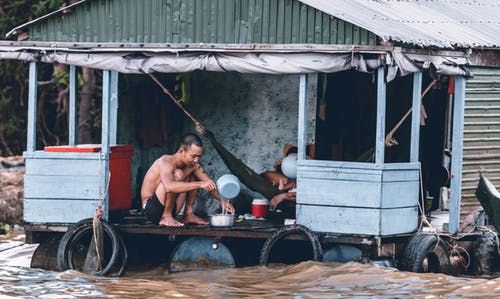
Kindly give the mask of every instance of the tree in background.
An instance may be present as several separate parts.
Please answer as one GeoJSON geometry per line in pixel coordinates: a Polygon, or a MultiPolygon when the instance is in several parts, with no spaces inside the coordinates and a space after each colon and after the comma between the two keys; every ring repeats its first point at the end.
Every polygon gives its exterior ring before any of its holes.
{"type": "MultiPolygon", "coordinates": [[[[0,60],[0,155],[19,155],[25,149],[26,137],[27,99],[27,63],[13,60],[0,60]]],[[[37,146],[64,144],[67,142],[68,94],[68,67],[64,65],[39,64],[38,84],[37,123],[37,146]]],[[[78,143],[91,143],[99,136],[99,122],[93,120],[99,115],[98,106],[99,96],[95,94],[97,92],[95,71],[91,69],[80,69],[78,77],[79,84],[78,137],[78,143]]],[[[0,0],[0,33],[2,37],[11,29],[20,24],[27,22],[75,1],[51,0],[0,0]]]]}

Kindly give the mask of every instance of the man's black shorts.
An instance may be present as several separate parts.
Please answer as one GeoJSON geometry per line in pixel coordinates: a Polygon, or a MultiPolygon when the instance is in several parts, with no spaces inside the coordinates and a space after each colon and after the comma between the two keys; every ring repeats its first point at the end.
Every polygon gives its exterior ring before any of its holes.
{"type": "Polygon", "coordinates": [[[164,206],[159,200],[156,195],[157,194],[153,194],[147,201],[145,206],[143,207],[144,213],[148,220],[154,223],[155,224],[159,224],[160,221],[164,210],[164,206]]]}

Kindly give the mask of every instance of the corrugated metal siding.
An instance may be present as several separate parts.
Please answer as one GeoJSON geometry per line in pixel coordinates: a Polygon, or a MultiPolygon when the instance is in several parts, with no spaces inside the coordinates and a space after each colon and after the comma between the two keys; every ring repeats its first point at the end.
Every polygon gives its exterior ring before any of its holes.
{"type": "Polygon", "coordinates": [[[93,0],[73,8],[71,13],[58,15],[36,23],[30,27],[30,40],[43,41],[88,42],[187,43],[220,43],[224,44],[241,43],[287,44],[293,43],[376,45],[376,36],[366,30],[328,15],[296,0],[93,0]]]}
{"type": "Polygon", "coordinates": [[[475,78],[468,79],[466,85],[465,117],[464,132],[464,155],[462,189],[462,214],[465,214],[480,206],[474,194],[479,178],[479,171],[482,170],[484,175],[488,177],[497,188],[500,188],[500,68],[470,68],[475,78]]]}

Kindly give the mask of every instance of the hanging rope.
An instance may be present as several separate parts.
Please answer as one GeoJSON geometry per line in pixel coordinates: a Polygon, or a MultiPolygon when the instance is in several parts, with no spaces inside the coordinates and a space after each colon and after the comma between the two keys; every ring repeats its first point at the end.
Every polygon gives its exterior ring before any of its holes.
{"type": "MultiPolygon", "coordinates": [[[[411,113],[412,112],[412,108],[410,108],[406,113],[400,120],[387,135],[385,139],[385,143],[386,147],[390,147],[394,145],[398,145],[398,143],[393,137],[394,133],[398,130],[403,123],[408,117],[411,113]]],[[[420,100],[421,102],[424,97],[430,90],[438,81],[437,79],[431,82],[424,91],[421,95],[420,100]]]]}
{"type": "Polygon", "coordinates": [[[164,93],[168,95],[172,100],[186,115],[193,122],[195,126],[197,131],[201,134],[205,135],[206,134],[206,130],[203,124],[198,120],[188,111],[185,108],[182,104],[182,101],[178,99],[152,74],[150,73],[148,74],[157,85],[162,89],[164,93]]]}

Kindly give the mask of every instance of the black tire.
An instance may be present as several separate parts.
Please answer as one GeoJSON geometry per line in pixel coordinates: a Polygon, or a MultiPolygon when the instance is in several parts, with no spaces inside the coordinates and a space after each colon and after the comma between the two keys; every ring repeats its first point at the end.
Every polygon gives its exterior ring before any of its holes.
{"type": "Polygon", "coordinates": [[[452,270],[450,261],[448,251],[443,241],[434,234],[416,234],[408,243],[402,257],[401,268],[408,271],[421,273],[428,272],[450,274],[452,270]]]}
{"type": "Polygon", "coordinates": [[[107,275],[107,276],[112,277],[120,277],[125,274],[127,264],[128,262],[128,251],[126,247],[125,243],[121,235],[117,234],[118,237],[120,242],[120,251],[119,256],[120,264],[118,270],[115,272],[113,267],[110,271],[107,275]]]}
{"type": "MultiPolygon", "coordinates": [[[[59,270],[63,271],[76,268],[73,259],[73,248],[85,237],[93,234],[93,218],[88,219],[85,219],[79,222],[69,230],[66,233],[59,244],[57,255],[57,262],[59,270]]],[[[103,221],[102,220],[104,234],[108,235],[111,241],[111,254],[107,263],[102,270],[92,274],[100,276],[107,275],[113,267],[117,266],[115,262],[120,261],[121,263],[117,272],[111,276],[118,276],[122,275],[125,269],[128,257],[128,254],[124,243],[120,236],[111,225],[103,221]]]]}
{"type": "Polygon", "coordinates": [[[485,233],[479,237],[476,241],[474,253],[474,271],[476,275],[492,275],[497,269],[500,259],[498,251],[497,238],[493,233],[485,233]]]}
{"type": "Polygon", "coordinates": [[[307,236],[311,243],[313,250],[313,261],[322,261],[323,255],[323,250],[321,244],[317,235],[305,227],[303,226],[297,225],[295,226],[286,226],[279,230],[275,232],[267,239],[262,248],[260,258],[260,265],[267,266],[270,252],[273,247],[277,241],[282,239],[287,236],[293,234],[301,233],[307,236]]]}
{"type": "MultiPolygon", "coordinates": [[[[106,264],[101,270],[97,272],[92,274],[99,276],[103,276],[108,274],[108,273],[118,260],[118,258],[120,251],[120,243],[118,235],[111,225],[103,221],[103,230],[105,235],[108,235],[111,241],[111,255],[108,262],[106,264]]],[[[78,270],[74,262],[74,249],[78,242],[84,238],[88,236],[93,237],[93,227],[91,222],[90,224],[77,231],[68,243],[67,253],[65,257],[69,269],[78,270]]]]}
{"type": "Polygon", "coordinates": [[[66,256],[67,256],[68,242],[73,238],[75,234],[86,226],[92,224],[93,218],[87,218],[89,219],[84,219],[78,222],[74,225],[64,234],[59,243],[57,254],[57,264],[59,271],[65,271],[69,269],[66,256]]]}

